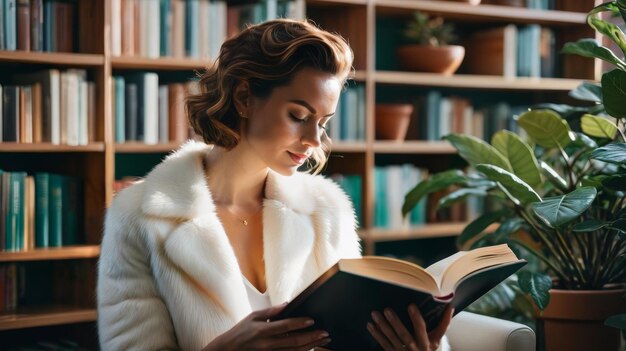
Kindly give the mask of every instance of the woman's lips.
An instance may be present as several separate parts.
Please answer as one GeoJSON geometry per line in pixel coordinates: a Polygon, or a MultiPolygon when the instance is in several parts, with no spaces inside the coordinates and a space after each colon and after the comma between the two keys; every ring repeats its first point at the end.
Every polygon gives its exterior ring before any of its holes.
{"type": "Polygon", "coordinates": [[[288,151],[289,155],[294,162],[298,164],[303,164],[308,157],[306,154],[293,153],[288,151]]]}

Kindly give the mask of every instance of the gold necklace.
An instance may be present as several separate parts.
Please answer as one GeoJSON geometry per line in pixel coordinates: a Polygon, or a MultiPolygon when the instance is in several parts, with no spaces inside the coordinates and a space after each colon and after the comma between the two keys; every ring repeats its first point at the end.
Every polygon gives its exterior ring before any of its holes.
{"type": "MultiPolygon", "coordinates": [[[[240,217],[232,211],[227,207],[226,208],[227,212],[228,212],[233,216],[240,222],[244,225],[242,226],[248,226],[249,224],[249,220],[245,218],[240,217]]],[[[260,206],[257,210],[252,213],[249,218],[251,218],[255,216],[262,208],[262,206],[260,206]]]]}

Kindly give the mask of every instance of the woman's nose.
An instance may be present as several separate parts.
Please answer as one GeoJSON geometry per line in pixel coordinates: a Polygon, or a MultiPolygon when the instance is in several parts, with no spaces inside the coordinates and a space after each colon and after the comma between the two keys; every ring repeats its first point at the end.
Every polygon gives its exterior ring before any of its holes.
{"type": "Polygon", "coordinates": [[[316,148],[321,146],[321,140],[323,129],[319,127],[316,122],[310,121],[314,123],[307,123],[305,127],[304,133],[301,140],[303,144],[312,147],[316,148]]]}

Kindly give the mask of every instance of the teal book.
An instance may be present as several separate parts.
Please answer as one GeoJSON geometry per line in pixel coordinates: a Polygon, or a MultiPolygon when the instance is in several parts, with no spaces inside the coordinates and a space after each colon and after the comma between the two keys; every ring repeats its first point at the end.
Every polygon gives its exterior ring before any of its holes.
{"type": "Polygon", "coordinates": [[[24,200],[24,188],[26,173],[22,172],[12,172],[8,174],[9,184],[7,193],[8,197],[7,210],[5,222],[5,239],[4,248],[8,251],[17,251],[22,248],[23,238],[24,208],[23,204],[24,200]]]}
{"type": "Polygon", "coordinates": [[[199,5],[198,0],[188,0],[184,3],[186,4],[185,29],[185,52],[188,57],[197,58],[199,57],[198,36],[198,31],[199,25],[198,21],[199,5]]]}
{"type": "Polygon", "coordinates": [[[160,0],[160,56],[172,56],[171,47],[171,39],[172,21],[171,0],[160,0]]]}
{"type": "Polygon", "coordinates": [[[313,319],[316,324],[310,328],[328,331],[331,342],[325,347],[337,351],[346,351],[357,350],[365,351],[382,349],[366,329],[372,311],[382,312],[386,308],[393,309],[405,326],[412,326],[407,309],[409,305],[414,304],[418,307],[425,321],[427,331],[433,330],[441,321],[448,306],[452,306],[457,314],[526,264],[525,260],[518,259],[508,246],[504,244],[460,252],[424,268],[409,262],[386,257],[370,256],[354,259],[341,259],[306,288],[285,307],[274,320],[298,317],[308,317],[313,319]]]}
{"type": "Polygon", "coordinates": [[[16,0],[3,0],[4,4],[4,16],[3,21],[4,27],[5,43],[5,50],[11,51],[15,51],[17,48],[17,7],[16,0]]]}
{"type": "Polygon", "coordinates": [[[50,174],[49,179],[49,247],[59,247],[63,245],[62,239],[63,237],[63,182],[63,176],[55,174],[50,174]]]}
{"type": "Polygon", "coordinates": [[[49,246],[49,179],[50,175],[47,173],[37,173],[34,175],[35,179],[35,247],[40,248],[45,248],[49,246]]]}
{"type": "Polygon", "coordinates": [[[63,177],[62,190],[62,210],[63,216],[62,221],[63,225],[62,238],[62,245],[65,246],[78,244],[78,222],[79,198],[78,179],[71,177],[63,177]]]}
{"type": "Polygon", "coordinates": [[[124,143],[126,140],[126,133],[125,124],[126,126],[125,112],[126,108],[125,103],[125,78],[122,76],[115,76],[114,79],[115,106],[114,107],[115,129],[115,139],[116,143],[124,143]]]}

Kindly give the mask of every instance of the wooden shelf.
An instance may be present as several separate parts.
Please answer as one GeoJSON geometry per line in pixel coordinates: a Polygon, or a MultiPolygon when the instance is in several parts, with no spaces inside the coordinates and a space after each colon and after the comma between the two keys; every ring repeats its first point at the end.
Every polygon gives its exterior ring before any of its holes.
{"type": "Polygon", "coordinates": [[[212,63],[211,59],[178,58],[170,57],[150,58],[134,56],[123,56],[119,57],[111,57],[111,65],[113,69],[136,70],[163,70],[178,71],[203,69],[212,63]]]}
{"type": "Polygon", "coordinates": [[[549,91],[561,91],[566,92],[575,88],[581,83],[581,79],[545,78],[517,77],[513,78],[507,78],[500,76],[472,75],[456,75],[448,76],[432,73],[424,73],[393,71],[378,71],[374,73],[374,79],[376,83],[442,87],[480,89],[499,90],[515,90],[526,91],[530,90],[549,91]]]}
{"type": "Polygon", "coordinates": [[[393,241],[443,237],[456,236],[460,234],[467,224],[468,223],[438,223],[436,224],[427,224],[422,226],[409,228],[397,229],[368,229],[362,230],[359,234],[362,239],[366,241],[373,242],[393,241]]]}
{"type": "Polygon", "coordinates": [[[31,64],[46,64],[58,66],[86,67],[103,66],[105,61],[104,59],[104,55],[92,54],[68,53],[44,52],[7,51],[0,51],[0,62],[9,62],[31,64]]]}
{"type": "Polygon", "coordinates": [[[50,307],[21,309],[14,313],[10,313],[0,314],[0,330],[7,330],[47,326],[69,324],[87,322],[93,322],[97,320],[97,313],[96,309],[92,309],[64,306],[54,306],[50,307]]]}
{"type": "Polygon", "coordinates": [[[558,26],[580,25],[586,23],[586,13],[564,11],[531,9],[520,7],[513,7],[493,5],[482,5],[474,6],[452,1],[413,0],[411,1],[403,0],[372,0],[376,7],[376,12],[380,14],[389,15],[407,15],[416,10],[432,14],[440,15],[447,18],[478,22],[529,23],[534,23],[543,25],[558,26]]]}
{"type": "Polygon", "coordinates": [[[40,248],[32,250],[15,252],[0,252],[0,262],[32,261],[47,260],[57,260],[84,259],[97,258],[100,253],[100,245],[86,245],[84,246],[72,246],[53,248],[40,248]]]}
{"type": "Polygon", "coordinates": [[[443,154],[450,155],[456,153],[455,149],[447,142],[443,141],[406,141],[402,142],[386,141],[376,141],[373,146],[374,153],[389,154],[443,154]]]}
{"type": "Polygon", "coordinates": [[[353,80],[361,82],[364,82],[366,79],[367,75],[365,71],[361,70],[356,70],[354,76],[353,75],[353,80]]]}
{"type": "Polygon", "coordinates": [[[309,0],[305,2],[308,4],[306,5],[321,6],[329,6],[350,5],[367,5],[368,1],[369,0],[309,0]]]}
{"type": "Polygon", "coordinates": [[[115,152],[118,153],[168,153],[179,148],[181,144],[176,142],[160,144],[156,144],[152,145],[139,142],[129,142],[127,143],[115,144],[115,152]]]}
{"type": "Polygon", "coordinates": [[[331,153],[356,153],[365,152],[367,147],[365,142],[334,142],[331,147],[331,153]]]}
{"type": "Polygon", "coordinates": [[[87,145],[74,146],[66,145],[54,145],[50,143],[22,143],[0,142],[0,152],[6,152],[43,153],[58,153],[81,152],[103,152],[105,149],[104,143],[101,142],[91,143],[87,145]]]}

